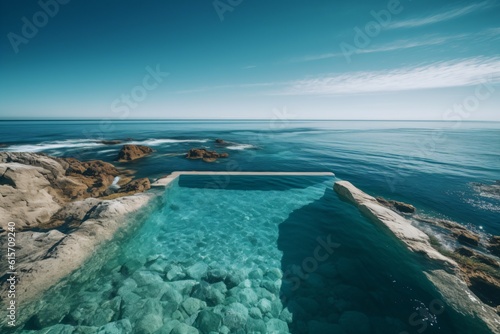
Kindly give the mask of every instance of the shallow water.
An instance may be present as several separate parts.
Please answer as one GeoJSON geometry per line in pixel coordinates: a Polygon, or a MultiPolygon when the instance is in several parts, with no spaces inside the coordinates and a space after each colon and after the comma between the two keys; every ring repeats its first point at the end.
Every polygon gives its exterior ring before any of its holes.
{"type": "Polygon", "coordinates": [[[206,187],[209,177],[184,176],[166,191],[161,202],[128,238],[119,240],[119,248],[100,254],[70,279],[49,292],[37,306],[42,309],[26,325],[25,333],[95,333],[99,332],[170,333],[190,333],[191,326],[205,333],[421,333],[425,329],[425,333],[488,333],[477,321],[458,315],[441,300],[439,295],[422,274],[420,264],[398,241],[363,218],[353,206],[339,199],[332,189],[334,178],[316,177],[231,177],[225,189],[213,189],[206,187]],[[101,269],[94,271],[87,268],[99,268],[103,258],[107,261],[101,269]]]}

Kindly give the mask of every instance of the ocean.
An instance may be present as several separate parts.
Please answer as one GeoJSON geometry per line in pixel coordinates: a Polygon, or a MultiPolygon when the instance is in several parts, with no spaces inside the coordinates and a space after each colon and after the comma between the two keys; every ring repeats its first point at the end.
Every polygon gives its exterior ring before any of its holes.
{"type": "Polygon", "coordinates": [[[334,172],[336,177],[233,177],[229,178],[183,177],[167,190],[128,236],[115,240],[116,246],[99,254],[76,273],[55,287],[37,303],[38,317],[25,323],[24,333],[44,333],[48,330],[100,330],[109,323],[124,332],[129,328],[146,333],[180,333],[183,326],[192,326],[204,332],[253,333],[489,333],[479,321],[459,313],[446,303],[422,272],[423,264],[389,233],[365,219],[356,208],[338,198],[332,188],[335,179],[348,180],[367,193],[413,204],[421,215],[449,219],[465,225],[483,235],[500,234],[500,200],[478,192],[475,184],[491,184],[500,179],[500,123],[464,122],[287,121],[278,119],[270,121],[118,121],[110,123],[95,121],[0,121],[0,143],[9,151],[39,152],[57,156],[104,160],[134,171],[137,177],[159,178],[171,172],[185,170],[334,172]],[[128,163],[115,162],[121,144],[105,145],[99,140],[116,140],[153,147],[153,155],[128,163]],[[210,163],[185,159],[185,153],[191,148],[207,148],[229,153],[229,158],[210,163]],[[216,145],[216,138],[225,139],[229,146],[216,145]]]}

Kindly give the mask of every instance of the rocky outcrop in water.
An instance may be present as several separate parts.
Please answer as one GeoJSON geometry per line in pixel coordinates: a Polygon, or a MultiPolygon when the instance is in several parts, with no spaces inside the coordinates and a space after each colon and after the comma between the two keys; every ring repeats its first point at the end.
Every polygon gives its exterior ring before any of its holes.
{"type": "MultiPolygon", "coordinates": [[[[31,300],[83,264],[96,248],[104,242],[111,239],[115,232],[121,227],[125,217],[146,204],[153,195],[147,194],[136,194],[148,189],[149,179],[140,179],[130,182],[130,178],[126,172],[116,168],[111,164],[100,161],[90,161],[84,162],[70,158],[56,158],[41,154],[0,152],[0,216],[2,217],[0,233],[0,248],[5,249],[7,222],[14,222],[16,234],[16,268],[20,279],[17,285],[18,302],[25,302],[31,300]],[[103,200],[101,196],[108,196],[109,187],[117,177],[121,177],[119,198],[112,200],[103,200]]],[[[1,261],[0,272],[6,272],[7,261],[1,261]]],[[[4,280],[0,286],[2,294],[7,287],[4,280]]]]}
{"type": "Polygon", "coordinates": [[[221,158],[225,158],[229,157],[229,153],[218,153],[214,151],[210,151],[205,149],[192,149],[187,153],[186,158],[191,159],[201,159],[205,162],[214,162],[218,159],[221,158]]]}
{"type": "Polygon", "coordinates": [[[144,157],[152,153],[153,151],[154,150],[149,147],[141,145],[133,145],[129,144],[127,145],[123,145],[123,146],[118,154],[118,156],[117,160],[120,162],[126,162],[136,160],[144,157]]]}
{"type": "MultiPolygon", "coordinates": [[[[358,207],[361,213],[373,222],[385,226],[412,251],[424,255],[434,263],[431,268],[423,272],[439,290],[447,302],[453,305],[460,311],[483,320],[493,332],[500,332],[500,318],[495,311],[500,304],[500,273],[494,264],[495,260],[471,250],[464,248],[459,248],[456,253],[451,253],[431,240],[427,234],[414,226],[409,221],[393,211],[385,207],[376,199],[360,190],[347,181],[337,181],[334,186],[334,190],[342,197],[358,207]],[[478,299],[472,297],[474,292],[478,299]]],[[[473,245],[478,241],[472,232],[456,223],[442,220],[428,220],[454,232],[459,242],[473,245]]]]}
{"type": "Polygon", "coordinates": [[[117,186],[125,186],[126,190],[120,196],[128,195],[146,190],[148,184],[143,180],[128,184],[131,180],[129,172],[117,169],[112,164],[97,160],[84,162],[71,158],[56,158],[41,154],[29,153],[0,152],[0,190],[2,194],[0,198],[0,215],[5,218],[0,224],[3,229],[8,221],[16,221],[18,229],[41,227],[50,223],[52,216],[69,202],[94,197],[104,197],[114,193],[110,186],[118,179],[117,186]]]}

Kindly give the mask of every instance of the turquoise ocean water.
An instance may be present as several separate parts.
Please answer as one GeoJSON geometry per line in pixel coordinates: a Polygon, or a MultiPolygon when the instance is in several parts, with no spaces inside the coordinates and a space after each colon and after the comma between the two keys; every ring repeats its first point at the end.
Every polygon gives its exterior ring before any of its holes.
{"type": "MultiPolygon", "coordinates": [[[[354,207],[338,198],[332,189],[334,178],[322,177],[289,178],[285,177],[183,177],[163,194],[150,211],[135,224],[136,229],[118,240],[71,277],[50,291],[36,306],[39,314],[24,324],[24,332],[51,333],[192,333],[195,328],[203,333],[452,333],[489,333],[479,321],[459,314],[445,303],[423,274],[421,262],[384,230],[370,223],[354,207]]],[[[120,139],[150,146],[157,151],[151,156],[122,166],[136,170],[137,176],[159,177],[176,170],[285,171],[333,171],[338,179],[348,180],[366,192],[412,203],[422,213],[454,220],[484,233],[500,234],[500,203],[498,199],[482,196],[474,190],[473,183],[490,184],[500,179],[500,123],[378,122],[292,122],[276,121],[246,122],[114,122],[110,126],[91,121],[45,122],[0,122],[0,143],[9,145],[5,150],[39,152],[60,156],[114,161],[120,146],[99,144],[99,139],[120,139]],[[229,159],[210,164],[185,159],[183,154],[192,147],[205,147],[230,153],[229,159]],[[222,148],[213,143],[217,137],[232,143],[222,148]]]]}

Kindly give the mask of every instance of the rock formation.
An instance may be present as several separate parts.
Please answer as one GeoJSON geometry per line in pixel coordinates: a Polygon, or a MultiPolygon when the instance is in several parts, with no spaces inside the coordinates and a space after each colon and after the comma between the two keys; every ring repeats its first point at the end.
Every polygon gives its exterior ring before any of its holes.
{"type": "MultiPolygon", "coordinates": [[[[0,248],[5,249],[7,222],[14,222],[16,235],[16,268],[20,279],[17,284],[18,298],[23,303],[31,300],[83,264],[97,247],[107,240],[110,240],[116,231],[123,226],[126,216],[144,206],[152,198],[153,194],[136,194],[149,189],[149,179],[140,179],[130,182],[130,177],[124,172],[105,162],[99,161],[82,162],[71,158],[56,158],[41,154],[0,152],[0,215],[3,219],[0,223],[0,248]],[[121,178],[117,185],[122,186],[115,195],[121,197],[113,200],[103,200],[102,196],[109,196],[109,187],[117,176],[121,178]]],[[[1,261],[0,272],[6,272],[7,261],[1,261]]],[[[0,287],[1,293],[5,292],[6,284],[2,281],[0,287]]]]}
{"type": "Polygon", "coordinates": [[[118,154],[118,158],[116,159],[120,162],[123,162],[132,161],[146,156],[152,153],[153,151],[152,149],[146,146],[140,145],[133,145],[127,144],[129,145],[123,145],[123,146],[118,154]]]}
{"type": "Polygon", "coordinates": [[[220,158],[226,158],[230,155],[227,153],[218,153],[214,151],[210,151],[205,149],[192,149],[187,153],[186,158],[191,159],[201,159],[205,162],[213,162],[220,158]]]}
{"type": "MultiPolygon", "coordinates": [[[[120,170],[108,163],[97,160],[84,162],[71,158],[60,158],[50,157],[42,154],[26,153],[0,152],[0,190],[2,194],[0,198],[0,215],[5,218],[0,224],[3,229],[8,221],[16,221],[18,229],[41,227],[45,224],[49,224],[54,214],[70,201],[80,200],[92,197],[99,197],[108,196],[114,192],[110,188],[116,178],[119,178],[118,186],[124,186],[128,184],[131,178],[126,171],[120,170]]],[[[128,191],[122,193],[121,197],[134,193],[132,184],[128,191]]],[[[140,192],[144,189],[139,187],[134,192],[140,192]]]]}
{"type": "MultiPolygon", "coordinates": [[[[385,207],[376,199],[360,190],[347,181],[339,181],[334,184],[334,189],[340,196],[358,207],[361,213],[373,222],[385,226],[413,252],[422,254],[438,265],[424,272],[430,281],[439,289],[446,301],[455,306],[459,311],[482,319],[494,333],[500,332],[500,318],[496,312],[500,303],[500,274],[496,260],[464,247],[458,248],[454,254],[436,244],[437,250],[433,245],[429,236],[414,226],[406,219],[395,212],[385,207]],[[474,298],[472,292],[480,299],[474,298]]],[[[475,245],[479,241],[478,237],[464,227],[456,223],[437,219],[434,223],[442,227],[450,229],[455,235],[459,242],[475,245]]],[[[494,238],[490,244],[496,244],[500,239],[494,238]]]]}

